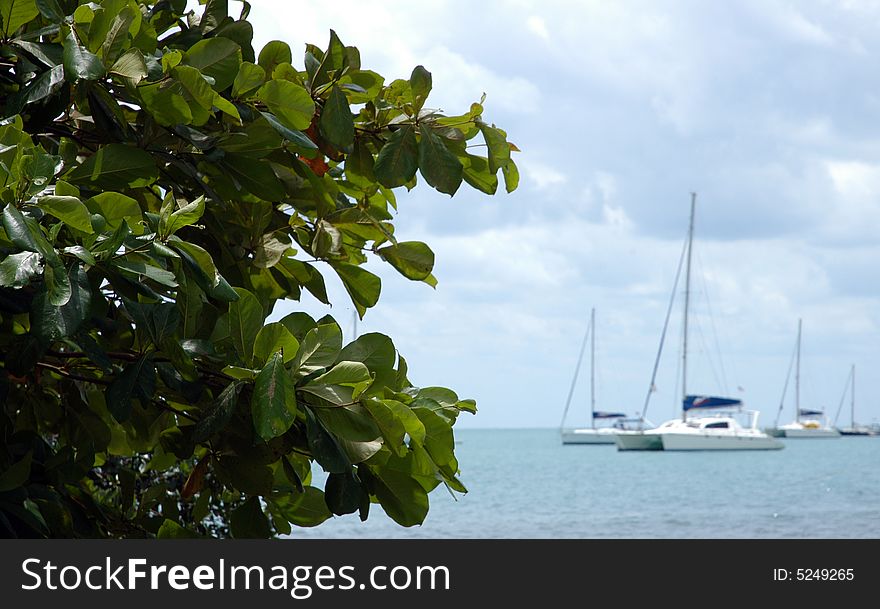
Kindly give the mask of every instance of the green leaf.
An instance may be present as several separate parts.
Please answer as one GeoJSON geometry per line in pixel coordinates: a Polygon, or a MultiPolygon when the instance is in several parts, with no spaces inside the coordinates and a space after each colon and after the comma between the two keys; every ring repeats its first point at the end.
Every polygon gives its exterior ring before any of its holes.
{"type": "Polygon", "coordinates": [[[259,436],[265,440],[269,440],[282,434],[287,431],[296,419],[297,407],[295,397],[295,389],[289,375],[286,370],[280,353],[276,353],[256,377],[252,405],[252,411],[255,428],[259,436]]]}
{"type": "Polygon", "coordinates": [[[360,362],[352,361],[340,361],[327,372],[312,380],[310,384],[339,385],[345,384],[352,385],[371,379],[367,366],[360,362]]]}
{"type": "Polygon", "coordinates": [[[335,263],[334,267],[349,295],[363,318],[363,311],[375,305],[378,300],[381,290],[381,281],[379,277],[368,271],[358,266],[344,263],[335,263]]]}
{"type": "Polygon", "coordinates": [[[350,471],[352,465],[350,460],[339,444],[335,437],[328,432],[314,414],[311,408],[305,407],[303,411],[306,418],[306,433],[308,445],[314,459],[328,473],[344,473],[350,471]]]}
{"type": "MultiPolygon", "coordinates": [[[[354,442],[368,442],[381,438],[381,433],[375,422],[370,415],[368,410],[358,404],[349,405],[330,408],[316,408],[315,412],[327,430],[338,438],[354,442]]],[[[301,389],[306,392],[309,387],[308,385],[301,389]]]]}
{"type": "Polygon", "coordinates": [[[237,381],[233,381],[220,394],[209,409],[196,425],[193,434],[193,442],[202,443],[218,432],[224,429],[231,419],[235,411],[239,393],[243,385],[237,381]]]}
{"type": "Polygon", "coordinates": [[[322,324],[308,331],[302,341],[297,356],[297,364],[296,369],[307,374],[331,365],[335,362],[341,349],[342,339],[341,331],[336,324],[322,324]]]}
{"type": "Polygon", "coordinates": [[[432,273],[434,262],[434,254],[428,246],[421,242],[398,242],[397,244],[383,247],[377,250],[378,254],[408,279],[415,280],[423,280],[432,273]]]}
{"type": "Polygon", "coordinates": [[[106,73],[106,69],[98,56],[92,53],[85,47],[80,45],[72,34],[69,34],[64,42],[63,49],[63,64],[66,77],[71,81],[80,79],[90,81],[97,80],[103,77],[106,73]]]}
{"type": "Polygon", "coordinates": [[[36,0],[36,4],[41,14],[48,20],[53,23],[60,24],[66,16],[56,0],[36,0]]]}
{"type": "Polygon", "coordinates": [[[322,523],[332,516],[327,506],[323,492],[315,487],[307,486],[303,493],[285,497],[273,499],[274,503],[284,517],[291,523],[300,527],[313,527],[322,523]]]}
{"type": "Polygon", "coordinates": [[[219,92],[231,86],[238,72],[242,59],[241,49],[238,44],[227,38],[218,37],[200,40],[187,50],[183,60],[189,65],[198,69],[205,74],[213,78],[215,82],[213,88],[219,92]]]}
{"type": "Polygon", "coordinates": [[[116,421],[121,422],[127,421],[131,417],[132,409],[132,399],[136,398],[144,402],[149,402],[155,389],[155,368],[149,356],[145,355],[134,362],[127,365],[119,376],[111,382],[105,394],[108,409],[116,421]]]}
{"type": "Polygon", "coordinates": [[[317,150],[318,146],[301,131],[289,128],[281,123],[273,114],[266,112],[261,112],[262,115],[276,131],[281,136],[298,147],[307,150],[317,150]]]}
{"type": "Polygon", "coordinates": [[[9,255],[0,262],[0,286],[5,287],[21,288],[29,284],[33,278],[41,274],[42,269],[41,264],[42,257],[39,253],[27,251],[9,255]]]}
{"type": "Polygon", "coordinates": [[[412,410],[422,422],[425,428],[425,438],[421,443],[428,452],[435,463],[440,467],[454,462],[454,439],[451,425],[443,418],[432,410],[417,407],[412,410]]]}
{"type": "Polygon", "coordinates": [[[463,166],[452,152],[448,150],[442,139],[438,136],[427,125],[420,125],[420,131],[421,139],[419,143],[419,152],[418,156],[419,170],[429,185],[446,194],[453,195],[461,184],[463,176],[463,166]]]}
{"type": "Polygon", "coordinates": [[[415,175],[418,165],[418,145],[413,128],[409,125],[405,125],[394,132],[379,152],[374,168],[375,177],[382,185],[388,188],[393,188],[401,186],[409,182],[415,175]]]}
{"type": "Polygon", "coordinates": [[[28,452],[23,458],[14,463],[8,468],[0,474],[0,492],[4,492],[13,491],[24,486],[30,477],[32,460],[32,452],[28,452]]]}
{"type": "Polygon", "coordinates": [[[296,358],[299,347],[299,342],[281,322],[274,322],[266,325],[260,329],[256,337],[253,348],[254,354],[253,360],[255,366],[264,366],[274,354],[280,351],[283,355],[283,363],[288,363],[296,358]]]}
{"type": "Polygon", "coordinates": [[[135,19],[135,13],[131,6],[124,6],[119,12],[115,14],[107,32],[101,45],[101,55],[105,61],[115,61],[119,56],[128,41],[129,31],[135,19]]]}
{"type": "Polygon", "coordinates": [[[234,349],[243,362],[249,362],[252,358],[255,340],[260,330],[263,326],[264,315],[262,307],[258,299],[248,290],[241,288],[234,288],[239,298],[229,305],[229,325],[234,349]]]}
{"type": "Polygon", "coordinates": [[[328,142],[338,149],[345,149],[354,142],[354,126],[353,117],[346,97],[339,87],[334,85],[331,89],[330,94],[324,104],[320,118],[319,125],[321,133],[328,142]]]}
{"type": "Polygon", "coordinates": [[[364,492],[360,482],[353,473],[349,472],[343,474],[329,474],[325,483],[324,498],[327,506],[333,514],[342,515],[358,511],[364,498],[364,492]]]}
{"type": "Polygon", "coordinates": [[[230,527],[232,536],[239,539],[249,538],[264,539],[272,536],[272,531],[268,520],[260,505],[260,501],[258,497],[251,497],[232,512],[230,519],[230,527]]]}
{"type": "Polygon", "coordinates": [[[39,15],[39,11],[34,0],[3,0],[0,4],[0,19],[2,23],[4,38],[10,38],[22,26],[28,23],[39,15]]]}
{"type": "Polygon", "coordinates": [[[285,126],[292,129],[299,130],[306,129],[310,124],[315,111],[315,105],[307,90],[302,86],[286,80],[272,80],[263,85],[258,92],[258,98],[267,105],[272,113],[278,117],[285,126]]]}
{"type": "Polygon", "coordinates": [[[112,66],[109,71],[112,74],[116,74],[127,79],[135,86],[148,76],[148,69],[142,52],[136,48],[131,48],[121,55],[112,66]]]}
{"type": "Polygon", "coordinates": [[[384,441],[384,445],[389,448],[392,452],[398,456],[403,456],[407,450],[404,441],[406,430],[403,423],[385,403],[378,399],[368,399],[363,402],[364,406],[370,413],[380,430],[384,441]]]}
{"type": "MultiPolygon", "coordinates": [[[[171,213],[164,222],[160,217],[159,233],[163,238],[174,233],[181,228],[194,224],[201,218],[204,213],[205,207],[205,201],[204,196],[200,196],[194,201],[171,213]]],[[[172,197],[171,201],[172,207],[174,199],[172,197]]]]}
{"type": "Polygon", "coordinates": [[[273,470],[265,463],[263,458],[251,451],[238,456],[232,455],[223,456],[215,460],[215,471],[219,479],[238,491],[251,495],[267,495],[271,493],[274,482],[273,470]]]}
{"type": "Polygon", "coordinates": [[[409,81],[413,99],[413,106],[415,113],[418,113],[422,108],[432,88],[432,78],[431,73],[422,66],[418,64],[413,70],[409,81]]]}
{"type": "Polygon", "coordinates": [[[463,171],[463,179],[471,186],[489,195],[494,195],[497,190],[498,182],[497,176],[489,171],[488,159],[471,155],[465,155],[468,162],[463,171]]]}
{"type": "Polygon", "coordinates": [[[502,167],[502,172],[505,182],[506,191],[509,193],[513,192],[518,186],[520,177],[518,169],[514,162],[511,160],[502,167]]]}
{"type": "Polygon", "coordinates": [[[292,63],[292,54],[289,45],[282,41],[274,40],[267,43],[259,53],[258,62],[259,66],[262,67],[267,75],[271,75],[276,67],[281,64],[288,64],[292,63]]]}
{"type": "Polygon", "coordinates": [[[80,165],[72,169],[66,176],[67,181],[74,183],[87,184],[107,190],[123,190],[151,185],[158,177],[158,169],[151,155],[141,149],[121,144],[107,144],[100,148],[80,165]]]}
{"type": "Polygon", "coordinates": [[[44,196],[39,199],[37,205],[40,209],[64,222],[70,226],[76,229],[90,234],[94,232],[91,223],[91,219],[88,208],[77,198],[69,196],[44,196]]]}
{"type": "Polygon", "coordinates": [[[27,251],[34,252],[40,252],[44,249],[51,247],[46,240],[35,223],[31,226],[19,209],[12,204],[8,204],[3,210],[3,225],[7,238],[11,240],[16,246],[27,251]],[[38,240],[43,241],[38,246],[38,240]]]}
{"type": "Polygon", "coordinates": [[[399,524],[407,527],[421,524],[427,515],[428,509],[428,498],[427,493],[421,485],[411,477],[404,473],[392,470],[372,471],[375,477],[372,490],[386,514],[399,524]]]}
{"type": "Polygon", "coordinates": [[[175,521],[165,518],[156,535],[158,539],[186,539],[199,538],[200,536],[196,533],[183,527],[175,521]]]}
{"type": "Polygon", "coordinates": [[[266,72],[261,66],[246,62],[242,62],[233,83],[232,94],[233,98],[241,98],[246,96],[262,86],[266,79],[266,72]]]}
{"type": "Polygon", "coordinates": [[[492,174],[496,173],[498,169],[503,167],[510,161],[510,146],[507,141],[505,135],[498,129],[481,122],[477,122],[478,126],[483,136],[488,148],[488,162],[489,170],[492,174]]]}
{"type": "Polygon", "coordinates": [[[230,177],[236,181],[244,194],[253,194],[267,201],[277,201],[284,196],[284,187],[273,171],[268,162],[240,154],[231,154],[226,155],[223,165],[230,177]]]}
{"type": "Polygon", "coordinates": [[[81,265],[75,264],[70,269],[69,274],[65,276],[63,290],[69,294],[66,300],[62,305],[57,305],[52,302],[52,295],[48,290],[39,292],[35,297],[32,306],[32,315],[33,331],[35,335],[44,340],[55,340],[73,336],[88,317],[91,305],[92,291],[86,272],[81,265]]]}

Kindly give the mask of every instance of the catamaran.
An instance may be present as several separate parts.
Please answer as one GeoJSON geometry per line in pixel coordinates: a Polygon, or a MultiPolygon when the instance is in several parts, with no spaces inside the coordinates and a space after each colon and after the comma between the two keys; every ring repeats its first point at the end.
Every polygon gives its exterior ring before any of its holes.
{"type": "MultiPolygon", "coordinates": [[[[759,430],[757,424],[759,412],[751,410],[744,410],[741,400],[716,396],[688,395],[687,389],[688,320],[690,295],[690,282],[696,195],[692,192],[689,230],[687,239],[683,321],[682,372],[682,418],[668,421],[656,428],[639,432],[616,435],[616,443],[619,450],[656,450],[679,451],[714,450],[776,450],[785,447],[782,443],[759,430]],[[750,416],[750,424],[746,427],[742,426],[736,417],[743,414],[750,416]],[[704,415],[705,411],[722,412],[717,414],[704,415]]],[[[655,361],[655,375],[657,366],[655,361]]]]}

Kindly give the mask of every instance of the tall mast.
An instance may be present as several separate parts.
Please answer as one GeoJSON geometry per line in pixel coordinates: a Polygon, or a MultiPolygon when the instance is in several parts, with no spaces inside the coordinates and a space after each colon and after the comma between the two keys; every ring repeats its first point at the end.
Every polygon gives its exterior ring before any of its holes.
{"type": "Polygon", "coordinates": [[[796,411],[796,421],[799,421],[800,417],[799,394],[800,365],[801,345],[802,320],[799,318],[798,324],[797,347],[796,354],[797,352],[796,365],[795,401],[796,411]]]}
{"type": "Polygon", "coordinates": [[[851,390],[851,428],[855,430],[854,413],[854,405],[855,383],[855,366],[853,363],[851,370],[851,377],[852,381],[851,390]]]}
{"type": "Polygon", "coordinates": [[[683,324],[682,374],[682,421],[686,420],[686,412],[684,409],[684,402],[687,396],[687,354],[688,332],[688,314],[690,294],[690,281],[694,224],[696,193],[692,193],[690,219],[688,236],[687,259],[685,281],[683,324]]]}
{"type": "Polygon", "coordinates": [[[594,416],[595,410],[595,341],[595,308],[591,308],[591,360],[591,378],[590,382],[591,402],[591,426],[595,429],[595,420],[594,416]]]}

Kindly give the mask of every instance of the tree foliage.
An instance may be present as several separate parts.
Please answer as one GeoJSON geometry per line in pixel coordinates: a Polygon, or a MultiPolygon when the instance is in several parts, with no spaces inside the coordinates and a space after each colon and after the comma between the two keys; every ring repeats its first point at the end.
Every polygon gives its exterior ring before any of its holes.
{"type": "Polygon", "coordinates": [[[497,190],[499,169],[509,192],[519,180],[505,132],[483,121],[481,101],[456,117],[426,107],[432,76],[421,66],[392,83],[361,65],[359,53],[332,33],[326,49],[308,44],[300,66],[287,43],[274,40],[256,52],[246,2],[239,18],[230,17],[226,0],[207,0],[199,10],[187,12],[185,0],[142,1],[0,0],[0,216],[0,535],[27,537],[271,536],[319,524],[333,515],[357,513],[365,520],[373,503],[405,527],[424,521],[429,492],[441,485],[462,493],[451,428],[461,412],[475,412],[475,403],[441,387],[412,387],[405,362],[389,337],[373,332],[344,346],[340,326],[330,315],[317,320],[297,311],[267,323],[279,300],[299,300],[303,290],[329,305],[323,273],[336,273],[361,317],[380,299],[381,279],[362,267],[372,253],[412,280],[435,286],[433,253],[425,243],[397,240],[392,222],[397,187],[414,188],[420,176],[430,187],[452,196],[463,182],[490,195],[497,190]],[[329,472],[323,490],[312,485],[312,462],[329,472]]]}

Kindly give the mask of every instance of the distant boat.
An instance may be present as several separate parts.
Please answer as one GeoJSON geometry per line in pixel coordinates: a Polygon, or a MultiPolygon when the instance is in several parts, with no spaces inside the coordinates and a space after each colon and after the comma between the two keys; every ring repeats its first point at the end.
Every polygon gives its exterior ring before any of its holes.
{"type": "MultiPolygon", "coordinates": [[[[847,385],[850,391],[850,413],[851,415],[850,426],[846,428],[836,428],[842,436],[869,436],[876,435],[868,426],[856,424],[854,416],[855,392],[855,367],[854,363],[851,367],[847,385]]],[[[841,399],[841,406],[846,395],[846,389],[841,399]]]]}
{"type": "Polygon", "coordinates": [[[759,430],[757,426],[758,411],[742,410],[742,400],[715,396],[687,395],[687,386],[688,320],[690,295],[690,282],[696,195],[692,193],[690,219],[687,243],[683,322],[682,371],[682,418],[668,421],[656,428],[635,433],[619,434],[616,441],[619,450],[654,450],[677,451],[731,450],[776,450],[785,447],[782,443],[759,430]],[[750,427],[743,427],[733,415],[743,413],[750,414],[750,427]],[[695,412],[702,412],[707,410],[730,411],[729,413],[693,416],[695,412]]]}
{"type": "MultiPolygon", "coordinates": [[[[769,429],[768,433],[774,437],[795,438],[831,439],[841,437],[840,432],[829,425],[823,410],[800,408],[800,370],[801,352],[802,320],[799,318],[796,347],[795,388],[795,420],[790,423],[769,429]]],[[[783,390],[783,396],[780,406],[780,413],[783,407],[785,392],[783,390]]]]}
{"type": "Polygon", "coordinates": [[[562,424],[560,428],[561,440],[563,444],[588,444],[595,445],[615,443],[615,434],[623,428],[627,420],[625,413],[601,411],[596,411],[595,386],[595,307],[591,311],[590,323],[581,346],[577,364],[565,407],[562,424]],[[591,427],[565,428],[564,423],[570,405],[588,338],[591,346],[590,361],[591,378],[590,383],[590,413],[591,427]],[[613,425],[596,427],[596,421],[613,421],[613,425]]]}

